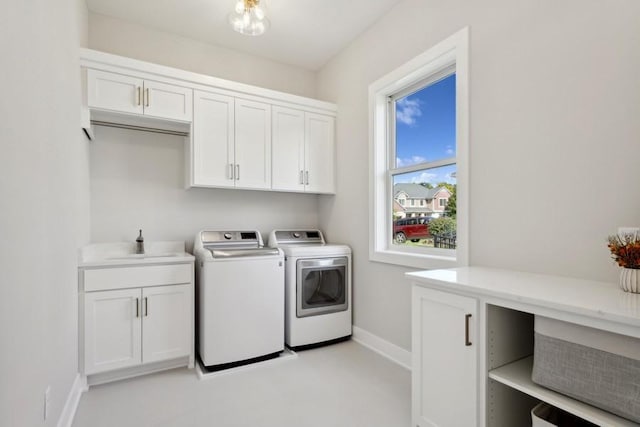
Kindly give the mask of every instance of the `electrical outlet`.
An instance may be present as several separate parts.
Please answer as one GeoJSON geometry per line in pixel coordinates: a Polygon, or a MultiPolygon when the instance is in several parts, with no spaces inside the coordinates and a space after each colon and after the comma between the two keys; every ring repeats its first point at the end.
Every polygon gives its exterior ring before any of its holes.
{"type": "Polygon", "coordinates": [[[52,387],[48,386],[45,390],[44,397],[44,412],[43,414],[44,420],[47,420],[48,415],[50,411],[50,400],[51,388],[52,387]]]}
{"type": "Polygon", "coordinates": [[[637,240],[640,229],[639,227],[619,227],[618,230],[618,235],[620,236],[633,235],[637,240]]]}

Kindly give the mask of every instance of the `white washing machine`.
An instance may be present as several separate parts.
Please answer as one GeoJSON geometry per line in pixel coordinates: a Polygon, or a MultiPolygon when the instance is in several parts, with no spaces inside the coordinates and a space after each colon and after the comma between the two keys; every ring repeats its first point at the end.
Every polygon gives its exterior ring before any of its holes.
{"type": "Polygon", "coordinates": [[[273,230],[270,234],[268,243],[270,247],[283,249],[285,256],[285,343],[293,349],[301,349],[348,339],[352,333],[352,317],[351,250],[347,245],[327,244],[321,230],[273,230]]]}
{"type": "Polygon", "coordinates": [[[194,251],[196,258],[197,349],[202,363],[209,370],[217,370],[275,357],[284,350],[284,257],[281,250],[264,246],[259,231],[202,231],[195,236],[194,251]]]}

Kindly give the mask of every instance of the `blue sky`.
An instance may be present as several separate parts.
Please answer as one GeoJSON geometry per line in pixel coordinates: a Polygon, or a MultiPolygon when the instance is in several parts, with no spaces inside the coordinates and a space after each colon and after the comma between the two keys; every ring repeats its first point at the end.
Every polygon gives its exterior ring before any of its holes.
{"type": "MultiPolygon", "coordinates": [[[[455,157],[455,74],[443,79],[418,92],[396,101],[396,160],[397,168],[451,157],[455,157]]],[[[433,183],[444,182],[455,183],[455,179],[450,174],[456,170],[456,165],[452,165],[426,171],[396,176],[395,182],[428,182],[433,183]]]]}

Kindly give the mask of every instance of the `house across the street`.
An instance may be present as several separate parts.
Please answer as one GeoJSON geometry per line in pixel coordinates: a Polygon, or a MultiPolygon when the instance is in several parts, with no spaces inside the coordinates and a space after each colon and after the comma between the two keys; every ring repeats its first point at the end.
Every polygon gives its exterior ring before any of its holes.
{"type": "Polygon", "coordinates": [[[437,218],[444,214],[448,201],[451,196],[451,192],[445,187],[429,188],[421,184],[411,183],[399,183],[394,185],[394,219],[413,217],[428,217],[437,218]]]}

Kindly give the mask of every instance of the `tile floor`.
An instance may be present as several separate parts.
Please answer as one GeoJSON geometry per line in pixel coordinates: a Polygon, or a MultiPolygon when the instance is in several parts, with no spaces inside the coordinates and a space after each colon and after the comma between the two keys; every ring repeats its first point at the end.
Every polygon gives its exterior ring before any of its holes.
{"type": "Polygon", "coordinates": [[[74,421],[73,427],[131,426],[186,427],[267,427],[284,426],[309,427],[401,427],[410,425],[410,372],[355,342],[349,341],[321,348],[299,352],[298,357],[272,364],[216,377],[198,380],[194,371],[185,369],[176,369],[160,373],[93,387],[82,396],[74,421]]]}

